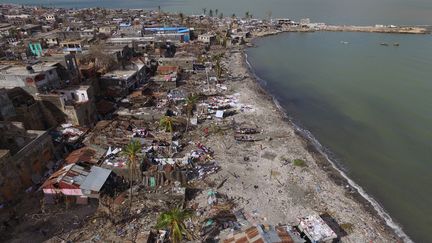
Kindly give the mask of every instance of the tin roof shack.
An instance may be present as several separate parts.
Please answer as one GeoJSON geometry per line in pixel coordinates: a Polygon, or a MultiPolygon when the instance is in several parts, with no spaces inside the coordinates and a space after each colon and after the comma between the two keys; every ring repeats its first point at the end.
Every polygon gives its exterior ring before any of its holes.
{"type": "Polygon", "coordinates": [[[46,131],[24,130],[22,123],[14,122],[0,122],[0,147],[0,203],[6,201],[17,199],[20,193],[34,184],[38,183],[41,178],[48,169],[53,158],[53,153],[54,149],[51,137],[46,131]]]}
{"type": "Polygon", "coordinates": [[[137,87],[139,83],[143,83],[146,79],[146,70],[145,66],[138,66],[134,65],[133,68],[135,69],[127,70],[115,70],[104,74],[100,79],[100,86],[101,90],[106,96],[115,97],[123,97],[128,95],[131,91],[137,87]]]}
{"type": "Polygon", "coordinates": [[[149,79],[159,85],[164,90],[168,90],[175,89],[180,78],[180,68],[177,66],[158,66],[156,74],[157,75],[149,79]]]}
{"type": "Polygon", "coordinates": [[[303,217],[299,219],[299,223],[298,227],[300,231],[304,233],[309,240],[309,241],[313,243],[326,242],[333,242],[333,240],[337,238],[336,234],[326,223],[319,215],[315,214],[309,216],[303,217]]]}
{"type": "Polygon", "coordinates": [[[96,109],[94,96],[92,87],[87,85],[82,85],[78,86],[69,86],[65,88],[54,91],[48,94],[37,94],[38,99],[42,100],[48,107],[52,113],[60,112],[66,115],[66,120],[73,125],[78,126],[87,126],[92,127],[96,119],[96,109]]]}
{"type": "Polygon", "coordinates": [[[17,87],[21,87],[29,93],[33,95],[40,92],[44,92],[53,88],[60,87],[61,84],[60,79],[55,66],[47,66],[43,64],[39,64],[31,66],[15,65],[0,65],[0,88],[11,89],[17,87]]]}
{"type": "Polygon", "coordinates": [[[81,162],[87,163],[90,164],[94,164],[94,165],[98,163],[98,158],[102,157],[100,154],[98,155],[96,150],[92,148],[88,147],[83,147],[81,148],[73,151],[65,158],[65,162],[68,164],[75,164],[81,162]]]}
{"type": "Polygon", "coordinates": [[[107,180],[115,180],[115,174],[110,170],[101,167],[93,166],[83,163],[71,164],[65,166],[51,175],[40,188],[43,189],[45,203],[49,203],[51,204],[55,203],[57,198],[64,197],[66,201],[67,201],[79,204],[88,204],[88,198],[99,198],[101,193],[105,190],[110,189],[105,187],[107,180]]]}

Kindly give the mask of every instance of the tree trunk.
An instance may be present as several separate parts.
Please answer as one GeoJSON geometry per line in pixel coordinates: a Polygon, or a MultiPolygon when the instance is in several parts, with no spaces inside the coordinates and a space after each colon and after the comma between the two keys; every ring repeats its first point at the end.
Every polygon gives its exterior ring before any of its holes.
{"type": "Polygon", "coordinates": [[[190,114],[191,113],[187,112],[187,122],[185,132],[189,132],[188,131],[190,120],[190,114]]]}

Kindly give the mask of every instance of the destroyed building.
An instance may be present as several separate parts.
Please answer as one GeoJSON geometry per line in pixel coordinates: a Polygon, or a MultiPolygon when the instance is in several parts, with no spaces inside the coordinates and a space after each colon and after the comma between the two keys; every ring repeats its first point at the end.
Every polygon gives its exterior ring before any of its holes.
{"type": "Polygon", "coordinates": [[[41,101],[48,106],[52,113],[60,115],[60,114],[64,114],[66,118],[64,122],[68,122],[74,125],[79,126],[83,126],[92,127],[96,120],[96,108],[94,95],[93,91],[92,86],[86,85],[80,85],[78,86],[67,86],[61,89],[55,90],[49,93],[41,94],[37,94],[37,98],[41,101]]]}
{"type": "Polygon", "coordinates": [[[12,89],[0,89],[0,97],[3,97],[0,100],[0,106],[2,107],[2,111],[0,116],[0,120],[7,121],[15,121],[22,122],[25,128],[31,130],[44,130],[56,125],[57,123],[51,116],[51,115],[42,108],[38,101],[34,99],[31,95],[21,88],[14,88],[12,89]]]}
{"type": "Polygon", "coordinates": [[[44,174],[52,165],[54,158],[54,149],[52,140],[47,131],[25,130],[22,123],[14,122],[0,122],[0,131],[1,135],[0,140],[0,202],[5,202],[17,198],[21,192],[35,184],[39,183],[41,178],[44,174]]]}
{"type": "Polygon", "coordinates": [[[43,189],[45,203],[54,203],[63,197],[64,201],[80,204],[87,204],[89,198],[99,198],[101,191],[104,191],[107,180],[116,180],[114,175],[111,170],[105,169],[97,166],[93,166],[83,163],[79,163],[77,164],[70,164],[65,166],[51,175],[43,184],[40,189],[43,189]]]}

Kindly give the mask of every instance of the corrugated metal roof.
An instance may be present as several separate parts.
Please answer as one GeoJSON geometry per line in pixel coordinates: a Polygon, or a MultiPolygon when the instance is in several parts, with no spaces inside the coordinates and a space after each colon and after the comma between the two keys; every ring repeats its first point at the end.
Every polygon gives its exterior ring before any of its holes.
{"type": "Polygon", "coordinates": [[[102,187],[107,179],[111,172],[111,170],[106,169],[99,167],[93,166],[89,174],[81,185],[80,188],[83,190],[89,190],[98,192],[102,187]]]}

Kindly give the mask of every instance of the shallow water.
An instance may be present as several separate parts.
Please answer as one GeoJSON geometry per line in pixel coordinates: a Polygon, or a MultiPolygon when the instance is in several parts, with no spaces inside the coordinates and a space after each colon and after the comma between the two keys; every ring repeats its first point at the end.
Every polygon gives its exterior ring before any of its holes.
{"type": "Polygon", "coordinates": [[[327,33],[287,33],[258,40],[256,48],[248,49],[248,59],[258,76],[267,82],[267,88],[277,99],[290,116],[311,132],[317,139],[333,153],[342,168],[383,206],[413,240],[420,242],[427,242],[431,240],[429,235],[432,225],[432,193],[432,69],[432,37],[428,35],[402,35],[359,33],[327,33]],[[381,46],[382,42],[390,43],[390,46],[381,46]],[[394,42],[400,43],[399,47],[392,46],[394,42]],[[350,43],[344,45],[341,41],[350,43]]]}

